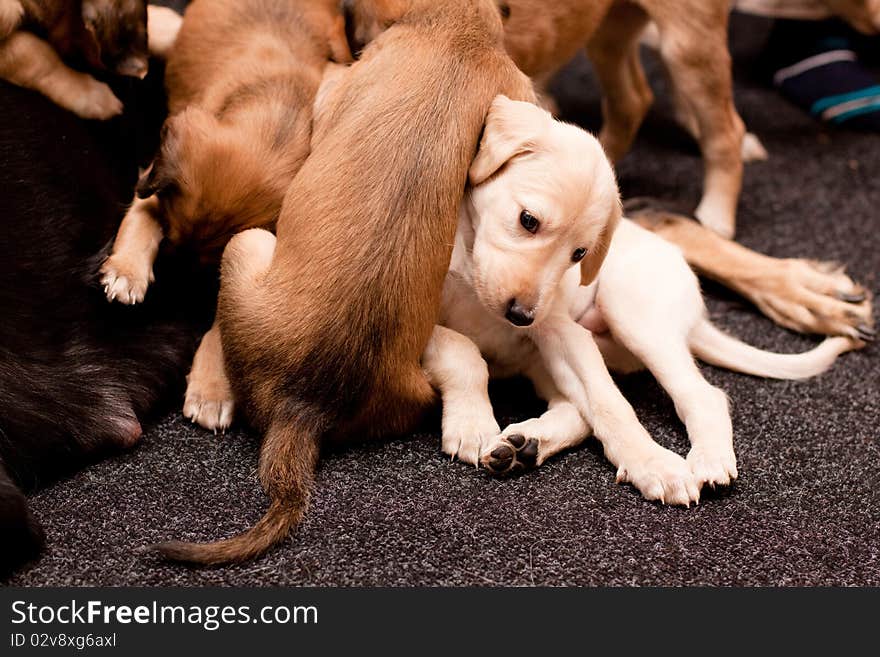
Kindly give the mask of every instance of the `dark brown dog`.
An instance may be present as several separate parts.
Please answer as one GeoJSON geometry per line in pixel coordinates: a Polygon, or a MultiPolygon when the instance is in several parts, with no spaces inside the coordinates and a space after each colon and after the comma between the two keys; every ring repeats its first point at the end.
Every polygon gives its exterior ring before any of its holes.
{"type": "MultiPolygon", "coordinates": [[[[141,302],[153,277],[152,266],[163,238],[172,246],[189,245],[207,262],[217,264],[228,240],[236,233],[251,227],[274,228],[286,189],[310,151],[313,103],[328,61],[350,61],[341,15],[334,0],[197,0],[188,7],[180,32],[169,54],[166,75],[170,117],[165,124],[160,151],[137,187],[137,198],[120,226],[112,253],[102,267],[102,280],[109,300],[130,304],[141,302]]],[[[184,409],[186,415],[208,429],[226,428],[231,418],[232,405],[225,382],[216,327],[207,334],[193,363],[184,409]],[[215,350],[218,357],[205,357],[215,350]]]]}
{"type": "Polygon", "coordinates": [[[145,0],[0,0],[0,76],[9,82],[41,92],[59,105],[84,118],[106,119],[122,112],[122,105],[107,85],[69,67],[64,63],[143,79],[148,69],[147,5],[145,0]]]}
{"type": "Polygon", "coordinates": [[[288,190],[278,223],[278,242],[268,231],[252,230],[235,237],[224,252],[218,313],[224,350],[237,400],[248,419],[265,434],[259,474],[272,503],[267,513],[251,531],[214,544],[171,543],[160,546],[161,553],[176,559],[209,564],[244,560],[259,554],[286,536],[300,520],[307,506],[322,437],[367,436],[406,431],[436,398],[419,362],[438,317],[439,299],[451,252],[459,208],[487,110],[496,94],[534,101],[530,83],[503,51],[501,19],[492,0],[366,0],[356,4],[378,16],[386,28],[326,96],[309,158],[288,190]]]}

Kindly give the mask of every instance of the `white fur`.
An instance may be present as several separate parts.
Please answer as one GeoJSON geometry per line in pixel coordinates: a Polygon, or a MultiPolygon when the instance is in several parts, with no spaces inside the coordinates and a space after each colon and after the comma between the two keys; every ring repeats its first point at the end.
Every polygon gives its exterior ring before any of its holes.
{"type": "Polygon", "coordinates": [[[513,126],[526,132],[518,149],[513,135],[485,135],[482,148],[506,144],[513,157],[491,177],[470,189],[461,207],[459,228],[442,302],[441,325],[426,352],[424,367],[443,398],[443,450],[469,463],[491,465],[495,449],[512,446],[508,438],[518,434],[538,441],[537,464],[593,434],[602,442],[607,457],[618,469],[618,480],[631,482],[646,498],[672,504],[698,502],[701,485],[726,485],[738,476],[727,396],[703,378],[691,354],[732,369],[775,378],[801,378],[822,372],[853,342],[835,337],[803,355],[781,355],[760,351],[722,333],[710,324],[696,278],[676,247],[625,219],[620,223],[595,282],[581,287],[581,272],[570,261],[574,248],[590,247],[604,224],[611,219],[618,194],[611,169],[596,141],[584,131],[556,122],[542,110],[504,99],[495,101],[487,125],[487,132],[513,126]],[[692,444],[686,460],[654,442],[614,383],[606,365],[625,372],[647,367],[671,396],[692,444]],[[487,375],[497,377],[524,375],[534,383],[537,394],[548,402],[547,413],[486,438],[494,422],[483,382],[487,375]],[[504,318],[507,299],[524,298],[535,308],[533,325],[519,329],[504,318]],[[517,225],[520,209],[539,212],[546,224],[533,236],[517,225]],[[478,349],[468,349],[462,339],[470,340],[478,349]]]}

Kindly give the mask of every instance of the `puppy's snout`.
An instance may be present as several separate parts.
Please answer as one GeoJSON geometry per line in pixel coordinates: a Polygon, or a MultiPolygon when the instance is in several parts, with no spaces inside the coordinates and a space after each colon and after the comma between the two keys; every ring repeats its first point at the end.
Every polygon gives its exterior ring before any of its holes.
{"type": "Polygon", "coordinates": [[[534,321],[535,311],[533,307],[526,308],[515,299],[511,299],[509,303],[505,318],[510,322],[516,326],[523,327],[531,325],[534,321]]]}

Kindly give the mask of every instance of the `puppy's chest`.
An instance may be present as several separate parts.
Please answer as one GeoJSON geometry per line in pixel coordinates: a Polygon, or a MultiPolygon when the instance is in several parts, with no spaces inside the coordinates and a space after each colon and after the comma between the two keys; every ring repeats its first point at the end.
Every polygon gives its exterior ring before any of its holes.
{"type": "Polygon", "coordinates": [[[447,277],[444,287],[441,314],[441,324],[466,336],[474,342],[489,365],[490,375],[494,378],[504,378],[520,374],[529,364],[532,357],[536,352],[536,348],[525,332],[515,329],[505,321],[490,314],[480,302],[470,285],[457,274],[451,273],[447,277]]]}

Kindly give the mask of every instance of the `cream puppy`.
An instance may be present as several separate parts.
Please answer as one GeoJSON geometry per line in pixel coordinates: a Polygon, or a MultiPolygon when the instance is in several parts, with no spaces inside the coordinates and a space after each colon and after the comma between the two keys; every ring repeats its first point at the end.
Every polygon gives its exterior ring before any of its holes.
{"type": "Polygon", "coordinates": [[[839,354],[861,344],[856,340],[835,336],[801,356],[773,354],[750,347],[719,331],[708,321],[697,281],[678,248],[628,220],[623,220],[614,173],[599,143],[582,129],[558,122],[536,106],[499,96],[491,105],[480,149],[469,171],[470,186],[461,205],[451,264],[444,285],[439,321],[422,356],[422,366],[443,401],[442,448],[445,453],[499,474],[539,465],[549,457],[586,439],[592,432],[602,443],[607,457],[618,469],[618,480],[632,483],[647,499],[683,505],[698,501],[702,484],[727,485],[738,475],[726,395],[703,378],[692,357],[757,376],[794,379],[815,375],[827,369],[839,354]],[[687,460],[654,442],[612,380],[608,369],[629,372],[648,367],[672,397],[693,444],[687,460]],[[542,416],[500,430],[488,396],[489,377],[527,376],[549,408],[542,416]]]}
{"type": "Polygon", "coordinates": [[[612,168],[597,141],[579,128],[557,122],[536,106],[499,97],[490,111],[481,148],[471,168],[471,186],[462,205],[453,258],[444,289],[441,320],[422,362],[443,400],[443,452],[498,473],[534,466],[594,433],[618,471],[617,480],[630,482],[648,499],[685,506],[698,501],[701,485],[727,485],[738,475],[726,394],[703,379],[692,357],[754,375],[781,378],[802,378],[823,372],[839,354],[859,344],[844,337],[831,338],[804,355],[781,355],[760,351],[722,333],[708,321],[698,282],[677,248],[625,219],[611,236],[621,212],[612,168]],[[693,445],[686,459],[654,443],[612,380],[607,367],[626,373],[647,366],[671,395],[693,445]],[[499,430],[487,394],[488,377],[526,375],[549,406],[545,415],[499,430]]]}

